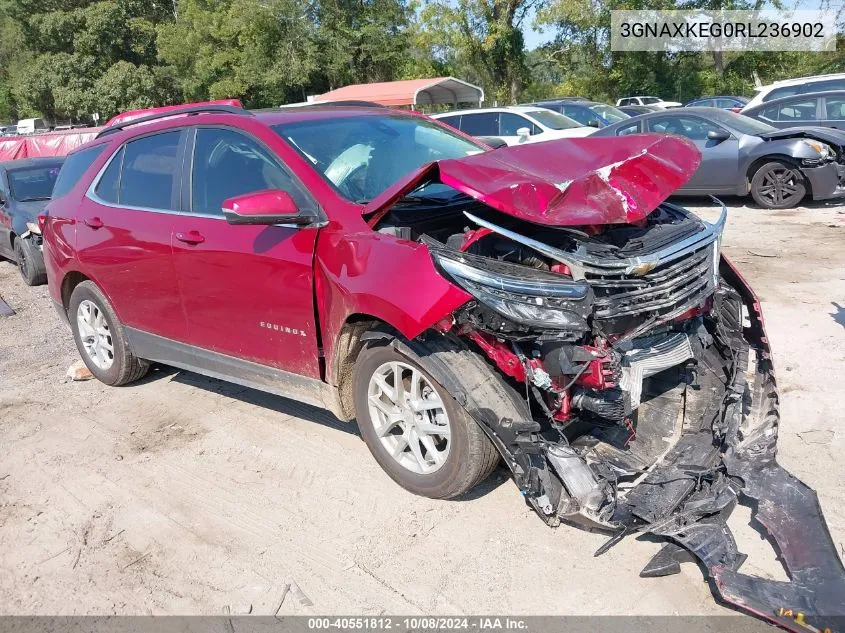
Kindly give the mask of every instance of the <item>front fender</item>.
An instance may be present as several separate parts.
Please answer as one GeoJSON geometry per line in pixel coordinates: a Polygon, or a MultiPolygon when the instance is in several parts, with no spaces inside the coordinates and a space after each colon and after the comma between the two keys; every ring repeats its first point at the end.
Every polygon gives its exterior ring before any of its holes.
{"type": "Polygon", "coordinates": [[[452,284],[439,274],[426,247],[419,243],[400,239],[368,230],[357,233],[346,233],[326,227],[318,238],[315,265],[315,291],[323,348],[327,367],[333,367],[336,343],[344,324],[354,315],[366,315],[387,323],[409,340],[418,336],[471,299],[470,295],[452,284]]]}
{"type": "Polygon", "coordinates": [[[749,165],[753,162],[765,157],[774,160],[785,158],[800,163],[803,158],[818,158],[818,153],[813,150],[800,138],[790,138],[788,139],[778,139],[759,144],[752,148],[748,154],[747,161],[749,165]]]}

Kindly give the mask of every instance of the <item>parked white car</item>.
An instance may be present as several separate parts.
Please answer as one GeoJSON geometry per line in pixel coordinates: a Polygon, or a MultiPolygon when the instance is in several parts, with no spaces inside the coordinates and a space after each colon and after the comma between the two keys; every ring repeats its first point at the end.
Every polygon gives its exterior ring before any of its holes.
{"type": "Polygon", "coordinates": [[[665,101],[659,97],[649,96],[633,96],[619,99],[616,104],[617,106],[650,106],[664,109],[677,107],[681,107],[683,104],[679,102],[665,101]]]}
{"type": "Polygon", "coordinates": [[[534,143],[563,138],[585,137],[595,132],[595,128],[584,126],[568,117],[544,108],[532,106],[510,106],[464,110],[433,115],[434,118],[475,137],[500,139],[509,145],[517,145],[523,143],[534,143]]]}
{"type": "Polygon", "coordinates": [[[768,85],[755,88],[756,94],[743,108],[743,110],[749,109],[762,103],[785,97],[816,92],[823,92],[837,90],[845,90],[845,73],[830,74],[802,77],[779,81],[768,85]]]}

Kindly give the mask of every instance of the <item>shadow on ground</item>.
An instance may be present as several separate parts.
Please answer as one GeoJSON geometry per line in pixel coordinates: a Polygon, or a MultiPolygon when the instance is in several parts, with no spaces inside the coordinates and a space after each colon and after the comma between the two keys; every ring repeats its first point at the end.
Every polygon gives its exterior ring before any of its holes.
{"type": "MultiPolygon", "coordinates": [[[[357,425],[354,421],[347,423],[342,421],[326,410],[283,397],[183,370],[161,365],[154,365],[149,373],[142,379],[132,385],[150,384],[163,380],[170,380],[184,385],[198,388],[238,400],[242,402],[275,411],[282,415],[292,416],[360,437],[357,425]]],[[[453,499],[453,501],[472,501],[485,496],[511,479],[510,472],[501,464],[490,476],[467,493],[453,499]]]]}
{"type": "Polygon", "coordinates": [[[301,402],[221,380],[207,377],[188,371],[160,365],[154,365],[151,371],[141,380],[134,384],[140,385],[166,379],[222,395],[250,404],[275,411],[283,415],[296,417],[354,435],[360,436],[357,425],[353,422],[347,423],[340,420],[330,412],[301,402]]]}
{"type": "Polygon", "coordinates": [[[831,315],[835,322],[844,327],[845,327],[845,307],[841,306],[836,302],[831,302],[835,309],[835,311],[831,313],[831,315]]]}

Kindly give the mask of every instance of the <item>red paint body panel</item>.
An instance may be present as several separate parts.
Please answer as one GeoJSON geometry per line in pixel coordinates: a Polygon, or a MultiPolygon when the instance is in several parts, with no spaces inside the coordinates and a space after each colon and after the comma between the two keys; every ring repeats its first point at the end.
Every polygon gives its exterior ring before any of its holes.
{"type": "Polygon", "coordinates": [[[175,238],[172,242],[175,272],[187,327],[184,341],[195,346],[310,377],[320,378],[317,343],[317,329],[313,307],[313,256],[318,230],[313,228],[299,230],[275,226],[230,225],[222,218],[181,216],[174,216],[174,234],[196,231],[204,240],[195,244],[182,242],[175,238]]]}
{"type": "Polygon", "coordinates": [[[459,159],[444,160],[424,166],[390,188],[367,205],[365,213],[374,215],[371,224],[398,199],[424,182],[437,180],[502,212],[538,224],[566,226],[597,224],[630,223],[642,220],[671,194],[691,177],[700,163],[700,153],[693,143],[680,137],[643,134],[607,139],[589,137],[557,140],[542,143],[508,147],[459,159]]]}
{"type": "MultiPolygon", "coordinates": [[[[414,338],[470,300],[471,296],[444,279],[436,270],[428,250],[419,243],[401,240],[370,231],[358,216],[359,231],[351,234],[340,223],[332,223],[321,231],[317,245],[315,268],[317,305],[322,327],[324,352],[327,359],[333,358],[336,341],[344,324],[352,315],[363,315],[377,318],[392,326],[408,338],[414,338]]],[[[330,371],[333,363],[327,363],[330,371]]]]}
{"type": "Polygon", "coordinates": [[[102,205],[86,198],[77,218],[75,256],[79,269],[103,290],[123,324],[174,340],[184,340],[186,333],[185,321],[181,307],[170,239],[173,228],[174,216],[169,214],[119,208],[102,205]],[[87,225],[96,217],[103,223],[99,229],[87,225]]]}

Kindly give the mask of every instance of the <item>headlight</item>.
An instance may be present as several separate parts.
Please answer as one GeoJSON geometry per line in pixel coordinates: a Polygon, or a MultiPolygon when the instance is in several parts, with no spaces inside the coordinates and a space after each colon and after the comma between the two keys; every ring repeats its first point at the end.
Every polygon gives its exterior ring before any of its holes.
{"type": "Polygon", "coordinates": [[[430,247],[436,263],[453,281],[485,305],[510,320],[530,326],[548,329],[587,330],[586,318],[590,309],[590,288],[587,283],[568,280],[556,274],[528,269],[524,276],[518,276],[520,266],[430,247]],[[488,264],[496,270],[488,270],[472,264],[488,264]]]}
{"type": "Polygon", "coordinates": [[[819,155],[817,159],[824,160],[834,155],[832,148],[824,143],[814,140],[805,139],[803,143],[819,155]]]}

